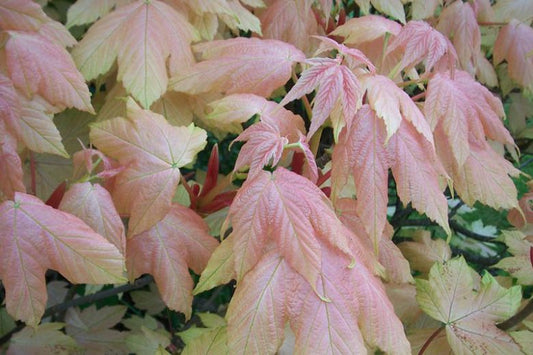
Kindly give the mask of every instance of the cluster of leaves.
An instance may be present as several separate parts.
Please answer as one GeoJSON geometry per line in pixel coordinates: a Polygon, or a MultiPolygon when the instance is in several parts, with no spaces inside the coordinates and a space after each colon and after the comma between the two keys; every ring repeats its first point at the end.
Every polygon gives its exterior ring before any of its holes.
{"type": "Polygon", "coordinates": [[[529,354],[533,348],[531,288],[533,284],[533,194],[521,169],[528,170],[533,109],[533,2],[529,0],[318,0],[92,0],[64,1],[0,0],[0,269],[2,304],[0,311],[0,341],[10,354],[47,352],[134,353],[356,354],[379,351],[394,354],[422,353],[529,354]],[[206,164],[197,162],[198,154],[207,154],[207,133],[219,142],[242,142],[230,175],[219,174],[220,158],[216,144],[206,164]]]}

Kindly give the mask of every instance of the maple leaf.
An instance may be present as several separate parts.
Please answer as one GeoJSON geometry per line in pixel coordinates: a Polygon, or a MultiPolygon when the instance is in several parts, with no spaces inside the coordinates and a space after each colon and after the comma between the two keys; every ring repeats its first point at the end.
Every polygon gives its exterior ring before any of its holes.
{"type": "Polygon", "coordinates": [[[75,339],[79,346],[82,346],[86,353],[91,354],[119,352],[127,352],[124,342],[126,333],[111,329],[114,326],[121,321],[127,310],[127,306],[107,306],[97,310],[95,304],[82,310],[75,308],[71,308],[67,310],[65,318],[66,325],[65,329],[67,334],[75,339]]]}
{"type": "Polygon", "coordinates": [[[66,27],[70,28],[77,25],[82,25],[91,23],[109,13],[114,8],[118,8],[126,4],[133,2],[133,0],[77,0],[73,5],[68,8],[67,15],[67,20],[66,27]]]}
{"type": "Polygon", "coordinates": [[[458,165],[455,157],[450,149],[451,144],[444,132],[438,129],[435,132],[436,151],[446,170],[450,175],[452,179],[454,188],[466,204],[472,205],[477,201],[497,209],[502,208],[509,209],[518,206],[517,195],[517,191],[513,181],[509,176],[518,176],[521,172],[499,154],[495,152],[487,142],[475,140],[471,137],[468,139],[470,152],[462,166],[458,165]]]}
{"type": "Polygon", "coordinates": [[[221,317],[212,313],[199,313],[197,314],[206,328],[199,328],[194,326],[184,331],[178,333],[186,345],[182,353],[183,355],[202,354],[216,354],[229,354],[229,350],[227,346],[227,332],[226,321],[221,317]]]}
{"type": "Polygon", "coordinates": [[[323,354],[346,353],[366,353],[365,343],[372,348],[379,348],[387,352],[399,354],[409,354],[409,345],[403,332],[403,327],[395,315],[392,307],[378,279],[374,278],[361,262],[353,268],[347,268],[346,263],[350,261],[346,256],[333,249],[323,246],[322,251],[324,258],[317,286],[329,301],[321,300],[306,280],[290,266],[287,260],[274,250],[268,251],[238,285],[226,315],[228,323],[228,345],[230,353],[239,352],[252,354],[267,349],[268,353],[274,353],[281,345],[284,335],[285,322],[289,322],[295,334],[295,353],[318,353],[323,354]],[[375,329],[387,329],[383,332],[376,332],[375,329]]]}
{"type": "Polygon", "coordinates": [[[479,289],[474,290],[474,281],[469,267],[462,256],[448,261],[444,264],[436,263],[431,269],[429,275],[429,281],[417,279],[417,300],[421,307],[428,315],[444,323],[448,342],[455,353],[520,353],[519,347],[508,334],[496,327],[496,323],[503,321],[515,313],[520,304],[521,298],[520,286],[514,286],[509,289],[502,288],[487,271],[482,278],[479,289]]]}
{"type": "Polygon", "coordinates": [[[336,28],[331,34],[344,37],[344,43],[348,44],[359,45],[364,43],[373,41],[382,37],[387,33],[391,34],[395,36],[401,31],[402,26],[396,22],[377,15],[366,15],[359,17],[350,19],[344,24],[336,28]]]}
{"type": "Polygon", "coordinates": [[[311,1],[285,0],[276,0],[269,4],[267,8],[259,14],[263,32],[263,38],[268,38],[280,40],[291,44],[305,52],[310,52],[313,43],[309,40],[309,36],[318,34],[318,25],[315,17],[312,11],[311,1]]]}
{"type": "Polygon", "coordinates": [[[305,60],[305,55],[299,50],[290,44],[275,40],[264,40],[256,38],[235,38],[224,40],[218,40],[195,45],[193,50],[199,54],[203,61],[179,73],[170,80],[169,87],[173,90],[193,94],[199,94],[211,91],[223,92],[227,94],[242,93],[250,93],[265,97],[270,96],[274,90],[284,84],[291,77],[292,67],[295,62],[301,62],[305,60]]]}
{"type": "Polygon", "coordinates": [[[405,24],[405,14],[401,0],[355,0],[361,9],[363,13],[368,14],[370,9],[370,3],[379,11],[399,20],[401,23],[405,24]]]}
{"type": "Polygon", "coordinates": [[[424,61],[425,65],[425,71],[428,72],[441,61],[447,62],[449,67],[453,67],[454,61],[458,57],[453,46],[446,37],[424,21],[411,21],[401,29],[397,36],[392,39],[387,49],[386,55],[390,55],[396,51],[402,52],[402,57],[401,61],[393,70],[399,72],[403,70],[412,68],[417,64],[424,61]]]}
{"type": "Polygon", "coordinates": [[[33,99],[29,100],[22,95],[19,95],[19,100],[21,107],[19,119],[19,137],[30,150],[40,153],[48,153],[58,155],[68,159],[69,156],[63,144],[60,133],[53,121],[53,115],[61,110],[49,103],[38,95],[33,95],[33,99]]]}
{"type": "Polygon", "coordinates": [[[450,38],[456,51],[460,63],[462,68],[473,75],[477,66],[478,56],[481,46],[481,34],[474,10],[471,3],[455,2],[444,8],[439,18],[439,22],[436,29],[450,38]]]}
{"type": "Polygon", "coordinates": [[[368,104],[385,123],[387,131],[386,142],[399,128],[403,119],[410,122],[424,137],[429,142],[433,145],[433,136],[424,116],[409,96],[390,79],[382,75],[365,75],[360,78],[366,92],[368,104]]]}
{"type": "Polygon", "coordinates": [[[413,237],[413,241],[402,242],[398,244],[398,247],[406,258],[408,259],[412,269],[419,271],[424,275],[428,274],[431,268],[436,262],[440,263],[444,263],[451,258],[452,253],[450,248],[444,239],[432,239],[430,233],[426,231],[419,231],[413,237]]]}
{"type": "Polygon", "coordinates": [[[200,293],[211,289],[219,285],[227,283],[236,278],[234,252],[234,237],[230,234],[227,238],[226,237],[214,251],[201,275],[192,295],[196,295],[200,293]]]}
{"type": "Polygon", "coordinates": [[[6,201],[0,205],[0,234],[3,246],[0,252],[5,264],[0,270],[0,275],[6,290],[6,298],[8,313],[32,326],[37,325],[43,313],[47,297],[46,292],[45,275],[46,269],[56,269],[72,283],[113,283],[125,281],[122,275],[124,268],[124,259],[115,246],[96,233],[83,222],[73,215],[51,208],[35,197],[17,192],[14,197],[14,201],[6,201]]]}
{"type": "Polygon", "coordinates": [[[95,231],[117,247],[121,254],[126,255],[124,226],[113,204],[111,196],[107,190],[97,184],[94,185],[88,182],[73,184],[65,194],[58,208],[73,215],[74,215],[82,220],[95,231]]]}
{"type": "Polygon", "coordinates": [[[2,125],[3,129],[8,129],[13,136],[17,137],[20,132],[20,124],[19,122],[20,112],[22,108],[20,104],[19,96],[14,87],[13,84],[9,78],[0,73],[0,121],[3,121],[2,125]]]}
{"type": "MultiPolygon", "coordinates": [[[[408,283],[413,283],[414,281],[411,275],[409,264],[396,245],[392,242],[391,238],[393,233],[392,228],[389,224],[385,222],[384,230],[379,240],[379,245],[377,259],[374,263],[374,269],[378,271],[379,275],[388,282],[399,284],[408,283]],[[381,273],[381,267],[385,267],[385,273],[381,273]]],[[[342,223],[349,228],[367,250],[369,254],[374,252],[371,238],[367,232],[363,223],[357,211],[357,201],[350,198],[343,198],[335,201],[335,209],[338,216],[342,223]]]]}
{"type": "Polygon", "coordinates": [[[343,125],[350,121],[355,113],[361,105],[362,99],[362,90],[359,81],[353,72],[347,67],[341,64],[340,59],[318,58],[313,58],[305,62],[311,66],[303,72],[296,83],[287,94],[280,103],[282,106],[315,90],[317,90],[313,103],[312,116],[312,122],[307,135],[309,139],[335,110],[337,119],[331,117],[335,127],[335,132],[339,132],[343,125]]]}
{"type": "Polygon", "coordinates": [[[36,93],[60,110],[70,107],[74,107],[84,111],[94,113],[91,103],[89,90],[83,78],[77,70],[72,59],[67,51],[62,47],[53,42],[46,37],[37,33],[33,33],[17,31],[4,31],[0,36],[3,37],[2,41],[6,41],[3,50],[5,57],[5,63],[8,75],[11,79],[14,86],[30,99],[36,93]]]}
{"type": "Polygon", "coordinates": [[[22,192],[26,191],[23,182],[23,176],[22,163],[17,151],[17,143],[15,138],[7,131],[6,131],[4,122],[0,119],[0,200],[2,200],[6,197],[11,200],[17,191],[22,192]]]}
{"type": "Polygon", "coordinates": [[[141,354],[147,354],[166,355],[171,353],[166,352],[165,348],[171,344],[170,335],[166,332],[153,330],[142,325],[137,333],[126,335],[126,344],[130,352],[141,354]]]}
{"type": "Polygon", "coordinates": [[[129,98],[128,105],[128,118],[119,117],[91,125],[90,140],[103,152],[128,167],[118,175],[113,193],[113,197],[119,213],[130,214],[128,235],[138,234],[152,227],[166,215],[170,208],[171,200],[180,178],[179,168],[191,163],[198,152],[203,149],[206,143],[206,132],[191,125],[187,127],[173,127],[161,116],[150,111],[141,109],[129,98]],[[138,191],[132,195],[131,191],[138,191]]]}
{"type": "Polygon", "coordinates": [[[3,30],[13,30],[34,31],[38,31],[42,24],[51,21],[39,5],[33,1],[29,0],[4,0],[0,5],[0,28],[3,30]]]}
{"type": "Polygon", "coordinates": [[[531,247],[533,249],[533,244],[528,237],[519,231],[503,231],[501,236],[497,238],[507,245],[509,252],[514,256],[501,259],[501,260],[493,266],[505,270],[510,273],[513,277],[517,278],[519,283],[523,285],[533,285],[533,267],[530,254],[531,247]]]}
{"type": "Polygon", "coordinates": [[[64,326],[64,323],[45,323],[34,328],[30,327],[26,327],[14,335],[10,342],[7,354],[37,354],[45,352],[52,354],[66,354],[74,352],[79,349],[76,342],[73,338],[60,331],[64,326]]]}
{"type": "Polygon", "coordinates": [[[438,6],[442,4],[442,0],[411,0],[411,14],[413,20],[419,20],[428,18],[433,16],[438,6]]]}
{"type": "Polygon", "coordinates": [[[323,240],[347,255],[351,255],[349,232],[336,217],[328,198],[309,180],[283,168],[279,168],[272,174],[262,170],[245,182],[232,203],[228,216],[233,228],[232,236],[236,275],[238,282],[257,263],[269,242],[275,242],[281,255],[285,257],[290,266],[305,278],[315,290],[316,281],[319,276],[322,260],[319,240],[323,240]]]}
{"type": "Polygon", "coordinates": [[[508,62],[508,70],[509,76],[512,80],[531,92],[533,91],[533,58],[530,54],[533,49],[533,29],[529,26],[514,19],[501,29],[494,44],[493,61],[496,66],[504,60],[508,62]]]}
{"type": "Polygon", "coordinates": [[[498,0],[493,7],[494,14],[495,16],[494,21],[501,22],[509,22],[515,19],[520,21],[530,26],[532,20],[533,12],[533,5],[530,1],[526,0],[498,0]]]}
{"type": "Polygon", "coordinates": [[[194,61],[189,44],[197,38],[195,31],[182,15],[168,5],[158,0],[138,1],[118,8],[92,25],[84,37],[71,53],[85,79],[90,80],[108,72],[116,59],[118,66],[118,74],[117,79],[122,82],[128,93],[138,100],[144,108],[149,108],[151,104],[166,92],[169,74],[172,75],[185,67],[189,67],[194,61]]]}
{"type": "Polygon", "coordinates": [[[432,129],[441,131],[448,137],[453,155],[458,166],[462,167],[469,155],[471,150],[469,140],[473,139],[484,142],[486,137],[514,147],[514,141],[503,124],[504,111],[501,101],[482,85],[477,83],[467,72],[456,70],[453,76],[450,72],[438,72],[429,81],[424,107],[424,111],[432,129]]]}
{"type": "Polygon", "coordinates": [[[204,269],[212,253],[218,244],[216,240],[208,234],[208,227],[202,219],[191,210],[180,205],[173,205],[166,217],[150,229],[127,240],[127,265],[131,281],[145,273],[153,274],[162,298],[169,308],[185,313],[186,319],[190,319],[191,311],[193,282],[188,271],[188,266],[199,275],[204,269]]]}
{"type": "Polygon", "coordinates": [[[340,135],[338,144],[334,148],[332,160],[332,183],[334,199],[351,174],[354,179],[357,197],[356,211],[363,222],[376,250],[386,224],[388,173],[390,167],[396,180],[399,198],[405,203],[412,202],[414,208],[436,221],[448,231],[447,211],[448,209],[446,200],[439,185],[439,177],[446,175],[437,159],[431,143],[406,120],[402,120],[397,131],[390,139],[386,147],[387,133],[384,123],[368,105],[364,105],[357,113],[352,123],[340,135]]]}

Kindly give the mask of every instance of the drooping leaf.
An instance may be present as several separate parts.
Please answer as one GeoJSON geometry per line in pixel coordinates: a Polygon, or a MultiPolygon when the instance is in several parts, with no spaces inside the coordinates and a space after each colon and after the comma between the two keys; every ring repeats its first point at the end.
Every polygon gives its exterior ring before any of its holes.
{"type": "Polygon", "coordinates": [[[424,116],[409,96],[390,79],[382,75],[366,75],[361,77],[362,86],[366,91],[367,99],[369,106],[374,110],[378,117],[382,118],[385,123],[387,132],[386,141],[398,130],[401,125],[402,120],[409,121],[423,136],[428,142],[433,143],[433,136],[424,116]]]}
{"type": "Polygon", "coordinates": [[[233,228],[232,236],[236,275],[238,282],[258,262],[266,246],[275,241],[280,254],[286,258],[288,264],[305,278],[314,290],[319,276],[322,260],[319,240],[328,243],[342,252],[351,256],[349,233],[336,217],[329,201],[315,185],[305,178],[282,168],[277,168],[273,174],[263,171],[257,173],[254,177],[247,180],[236,196],[230,208],[229,218],[233,228]]]}
{"type": "Polygon", "coordinates": [[[192,94],[198,94],[211,91],[222,92],[227,94],[242,93],[250,93],[265,97],[270,96],[273,91],[285,83],[291,76],[293,63],[305,61],[305,55],[299,50],[290,44],[275,40],[263,40],[256,38],[235,38],[224,40],[218,40],[195,45],[194,49],[200,56],[203,61],[196,64],[190,68],[182,71],[172,78],[169,87],[176,91],[192,94]]]}
{"type": "Polygon", "coordinates": [[[451,151],[458,166],[463,166],[471,151],[469,140],[485,141],[485,137],[506,144],[513,146],[514,142],[502,121],[504,114],[503,106],[500,100],[487,89],[473,79],[468,73],[456,70],[453,76],[448,72],[435,74],[429,82],[424,109],[427,118],[433,130],[440,130],[448,137],[451,151]]]}
{"type": "Polygon", "coordinates": [[[530,54],[533,49],[533,28],[514,19],[501,29],[494,45],[493,61],[496,66],[504,60],[508,62],[508,69],[509,77],[514,81],[530,92],[533,92],[533,56],[530,54]]]}
{"type": "Polygon", "coordinates": [[[78,218],[45,205],[38,198],[21,193],[15,193],[14,201],[6,201],[0,205],[0,234],[3,246],[0,252],[2,258],[5,262],[0,269],[1,277],[6,290],[7,309],[14,317],[34,326],[38,324],[43,313],[46,302],[45,273],[48,268],[57,270],[71,282],[84,283],[113,283],[123,281],[124,259],[115,246],[96,233],[78,218]]]}
{"type": "MultiPolygon", "coordinates": [[[[389,283],[401,284],[414,282],[408,262],[395,244],[391,241],[392,233],[392,227],[386,223],[384,230],[379,239],[377,261],[376,259],[374,269],[377,270],[377,274],[389,283]],[[381,272],[381,267],[385,267],[385,273],[381,272]]],[[[357,201],[350,198],[344,198],[335,201],[335,206],[336,212],[343,224],[348,227],[366,249],[366,252],[370,254],[374,252],[372,240],[365,229],[365,225],[362,221],[357,210],[357,201]]]]}
{"type": "Polygon", "coordinates": [[[403,327],[395,315],[392,307],[378,279],[374,278],[361,262],[352,269],[345,266],[350,259],[329,247],[323,247],[324,262],[322,266],[318,286],[321,293],[327,297],[327,301],[318,297],[306,280],[291,268],[285,258],[273,250],[265,254],[262,258],[237,286],[236,293],[227,314],[228,326],[228,344],[230,351],[254,354],[264,346],[272,355],[281,344],[287,318],[294,332],[295,340],[294,354],[315,353],[325,354],[346,353],[366,353],[365,344],[374,349],[380,348],[388,353],[401,354],[409,354],[409,345],[403,332],[403,327]],[[246,305],[246,311],[242,312],[242,305],[246,305]],[[377,329],[387,329],[378,333],[377,329]]]}
{"type": "Polygon", "coordinates": [[[290,271],[283,257],[274,250],[262,257],[262,258],[240,283],[230,303],[226,317],[228,321],[228,346],[230,353],[255,354],[259,353],[274,354],[282,344],[284,333],[284,326],[288,319],[286,308],[288,293],[292,291],[289,287],[290,283],[288,279],[290,271]]]}
{"type": "Polygon", "coordinates": [[[340,135],[338,143],[334,149],[332,157],[332,196],[336,198],[341,188],[347,183],[349,176],[353,174],[357,197],[355,209],[365,227],[366,231],[371,238],[376,249],[385,227],[388,198],[386,189],[388,178],[388,171],[390,163],[389,151],[383,146],[386,140],[384,122],[377,119],[371,109],[366,105],[360,109],[351,125],[340,135]]]}
{"type": "Polygon", "coordinates": [[[108,72],[116,59],[118,66],[118,74],[117,79],[122,82],[127,91],[140,102],[143,107],[147,108],[166,92],[169,75],[173,75],[178,71],[190,66],[194,61],[189,45],[193,40],[197,39],[193,28],[182,15],[168,5],[158,0],[146,1],[137,1],[131,4],[122,6],[104,17],[92,25],[79,44],[72,52],[74,59],[85,79],[90,80],[108,72]]]}
{"type": "Polygon", "coordinates": [[[462,68],[471,74],[475,74],[475,69],[477,65],[481,44],[481,35],[479,26],[477,22],[476,15],[470,3],[455,2],[449,6],[445,7],[439,17],[439,23],[435,28],[450,38],[457,53],[458,58],[462,68]]]}
{"type": "Polygon", "coordinates": [[[74,339],[60,331],[64,326],[64,323],[46,323],[34,328],[30,327],[26,327],[21,331],[15,334],[11,340],[7,353],[15,355],[22,354],[37,354],[45,352],[62,355],[66,355],[79,349],[74,339]]]}
{"type": "Polygon", "coordinates": [[[0,120],[0,201],[5,197],[9,199],[13,198],[15,192],[25,192],[26,190],[22,180],[23,176],[22,163],[17,151],[17,143],[15,138],[10,133],[6,131],[4,122],[0,120]]]}
{"type": "Polygon", "coordinates": [[[475,201],[479,201],[496,209],[501,208],[510,209],[518,206],[517,195],[517,191],[515,185],[509,176],[518,176],[521,172],[513,166],[510,162],[503,158],[500,154],[496,153],[486,141],[477,141],[472,138],[469,138],[470,153],[462,166],[459,166],[450,148],[451,144],[445,134],[439,130],[436,130],[436,147],[437,153],[447,172],[452,179],[454,188],[457,192],[463,201],[469,205],[473,205],[475,201]]]}
{"type": "Polygon", "coordinates": [[[191,316],[191,310],[193,282],[188,271],[189,266],[193,271],[199,274],[203,271],[212,253],[218,244],[216,240],[208,234],[208,228],[204,221],[191,210],[180,205],[173,205],[165,218],[150,229],[127,240],[127,265],[131,281],[145,273],[149,273],[153,275],[162,297],[169,308],[184,313],[187,319],[191,316]]]}
{"type": "Polygon", "coordinates": [[[405,14],[402,2],[401,0],[354,0],[362,9],[363,13],[368,14],[370,7],[370,3],[379,11],[399,20],[400,22],[405,24],[405,14]]]}
{"type": "Polygon", "coordinates": [[[503,321],[513,315],[519,307],[521,299],[520,286],[514,286],[509,289],[502,288],[493,277],[487,272],[483,276],[479,289],[474,291],[474,282],[471,271],[463,257],[450,260],[444,264],[436,263],[429,272],[429,281],[417,279],[417,300],[424,311],[432,317],[444,323],[448,342],[455,353],[520,353],[519,347],[508,334],[496,327],[496,323],[503,321]]]}
{"type": "Polygon", "coordinates": [[[412,202],[414,208],[427,215],[448,230],[447,211],[447,203],[438,180],[446,175],[436,157],[434,149],[429,141],[407,120],[400,121],[399,129],[390,139],[386,148],[386,128],[382,121],[368,105],[364,105],[358,112],[353,122],[341,135],[333,153],[332,164],[332,183],[334,199],[347,182],[349,177],[353,175],[357,197],[356,211],[363,222],[376,250],[386,224],[388,173],[390,167],[396,180],[399,197],[405,203],[412,202]]]}
{"type": "Polygon", "coordinates": [[[12,136],[17,137],[20,133],[20,126],[19,121],[20,113],[22,108],[20,103],[19,96],[16,91],[11,80],[7,77],[0,73],[0,120],[3,121],[2,128],[10,131],[12,136]]]}
{"type": "Polygon", "coordinates": [[[318,28],[316,19],[312,11],[312,2],[308,0],[301,1],[297,0],[276,0],[270,4],[265,10],[260,13],[259,18],[262,25],[263,37],[280,40],[293,45],[306,53],[310,51],[313,43],[309,40],[310,36],[318,34],[318,28]]]}
{"type": "Polygon", "coordinates": [[[128,235],[138,234],[152,227],[166,215],[170,208],[171,199],[178,184],[180,175],[179,168],[193,161],[196,154],[206,145],[206,132],[191,125],[187,127],[173,127],[162,116],[140,108],[130,99],[128,106],[128,118],[119,117],[92,125],[90,135],[92,143],[103,152],[128,167],[117,176],[113,198],[120,213],[130,214],[128,235]],[[130,192],[136,190],[136,195],[130,192]]]}
{"type": "Polygon", "coordinates": [[[126,306],[107,306],[97,310],[95,304],[88,308],[81,310],[73,308],[68,309],[65,318],[66,325],[65,329],[67,334],[75,339],[78,345],[82,347],[87,354],[97,354],[117,352],[126,352],[127,350],[124,342],[126,333],[111,328],[121,321],[127,310],[126,306]]]}
{"type": "Polygon", "coordinates": [[[335,132],[339,132],[342,127],[353,118],[354,114],[361,105],[362,97],[362,90],[359,81],[353,72],[345,66],[341,64],[340,60],[324,58],[316,58],[305,61],[311,66],[304,71],[296,83],[279,104],[284,105],[311,92],[316,89],[316,95],[313,103],[312,120],[310,128],[307,136],[310,138],[334,111],[339,118],[332,118],[334,125],[335,132]]]}
{"type": "Polygon", "coordinates": [[[78,183],[71,186],[64,196],[59,207],[61,210],[75,215],[86,223],[95,231],[105,238],[111,243],[117,247],[121,254],[126,255],[126,243],[124,230],[124,226],[113,204],[111,196],[107,190],[97,184],[92,184],[88,182],[78,183]]]}
{"type": "Polygon", "coordinates": [[[530,254],[530,251],[533,247],[533,243],[528,238],[528,237],[521,232],[517,231],[503,231],[503,233],[499,239],[503,241],[507,246],[509,251],[513,256],[501,259],[501,260],[493,266],[507,271],[514,277],[517,278],[519,283],[523,285],[533,285],[533,267],[530,254]]]}
{"type": "Polygon", "coordinates": [[[444,228],[448,235],[451,233],[448,223],[448,208],[446,197],[442,194],[443,189],[441,185],[448,177],[436,155],[433,146],[410,123],[404,121],[395,135],[391,138],[388,148],[392,157],[391,168],[395,181],[398,195],[402,202],[406,204],[411,202],[413,207],[418,211],[425,214],[444,228]]]}
{"type": "Polygon", "coordinates": [[[38,94],[60,110],[70,107],[74,107],[84,111],[94,113],[91,103],[89,90],[83,78],[77,70],[72,59],[67,51],[62,47],[53,42],[46,37],[37,33],[33,33],[17,31],[4,31],[2,36],[6,42],[3,48],[7,72],[15,87],[25,94],[29,99],[34,94],[38,94]]]}

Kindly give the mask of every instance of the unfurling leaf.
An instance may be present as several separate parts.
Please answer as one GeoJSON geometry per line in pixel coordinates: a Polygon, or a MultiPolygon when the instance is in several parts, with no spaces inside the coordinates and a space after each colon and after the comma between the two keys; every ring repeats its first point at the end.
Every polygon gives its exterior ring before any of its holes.
{"type": "Polygon", "coordinates": [[[482,277],[479,289],[474,290],[473,272],[462,257],[447,261],[445,264],[437,263],[430,269],[429,281],[417,279],[417,300],[423,310],[432,317],[444,323],[448,342],[455,353],[462,354],[468,353],[507,354],[521,353],[519,347],[508,334],[496,327],[496,324],[508,318],[514,314],[520,305],[521,297],[520,286],[514,286],[509,289],[502,288],[488,272],[482,277]]]}
{"type": "Polygon", "coordinates": [[[128,168],[117,175],[113,197],[119,213],[130,214],[128,236],[140,233],[148,229],[164,218],[170,208],[172,198],[179,181],[180,175],[179,169],[193,161],[196,155],[206,145],[206,132],[191,125],[187,127],[175,127],[171,125],[161,116],[150,111],[140,109],[130,98],[128,106],[128,118],[119,117],[92,125],[90,136],[93,144],[100,150],[128,168]]]}
{"type": "Polygon", "coordinates": [[[337,117],[331,117],[335,127],[335,132],[339,132],[342,127],[353,118],[354,114],[361,105],[362,95],[362,90],[359,81],[353,72],[347,67],[341,64],[339,60],[324,58],[316,58],[306,61],[311,67],[304,71],[292,89],[291,89],[279,104],[284,105],[311,92],[316,89],[317,90],[313,105],[312,118],[312,122],[308,134],[309,139],[328,118],[334,111],[337,117]]]}
{"type": "Polygon", "coordinates": [[[124,281],[124,258],[115,246],[96,233],[81,220],[67,213],[53,209],[35,197],[21,193],[15,193],[14,200],[5,202],[0,205],[0,236],[3,246],[0,250],[0,256],[4,261],[0,267],[0,275],[6,290],[6,298],[8,313],[32,326],[38,324],[43,313],[47,298],[45,282],[45,273],[47,269],[55,269],[73,283],[116,283],[124,281]]]}

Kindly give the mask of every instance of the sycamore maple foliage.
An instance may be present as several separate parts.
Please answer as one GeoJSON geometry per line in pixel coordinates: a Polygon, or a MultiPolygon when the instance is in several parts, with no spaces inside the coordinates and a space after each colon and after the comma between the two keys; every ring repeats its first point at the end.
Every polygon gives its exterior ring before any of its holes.
{"type": "Polygon", "coordinates": [[[533,78],[533,8],[531,0],[94,0],[62,1],[0,0],[0,296],[0,336],[9,354],[48,352],[68,353],[315,354],[411,353],[504,354],[531,353],[532,321],[519,322],[532,312],[533,256],[531,191],[522,170],[532,161],[519,157],[530,155],[533,78]],[[490,228],[469,217],[488,210],[515,226],[496,237],[483,234],[490,228]],[[233,143],[234,159],[212,142],[233,143]],[[78,307],[106,297],[107,303],[78,307]]]}

